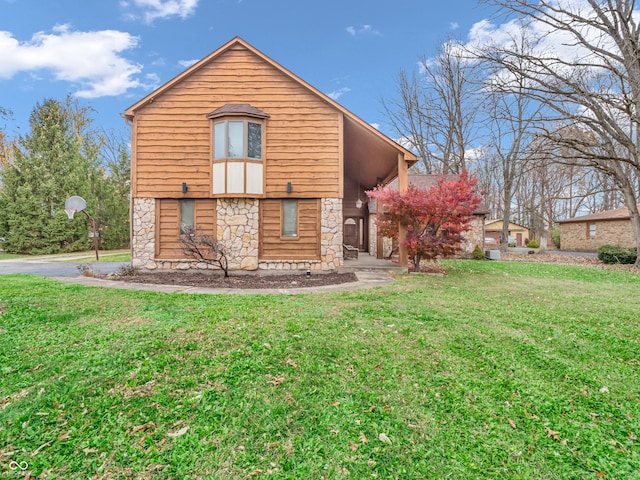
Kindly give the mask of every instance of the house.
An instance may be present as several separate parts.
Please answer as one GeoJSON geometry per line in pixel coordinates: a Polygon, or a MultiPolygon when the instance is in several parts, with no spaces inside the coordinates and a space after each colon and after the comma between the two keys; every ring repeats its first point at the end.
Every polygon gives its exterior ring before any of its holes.
{"type": "MultiPolygon", "coordinates": [[[[531,238],[529,229],[521,225],[509,221],[508,228],[508,236],[514,239],[515,246],[520,247],[526,246],[527,241],[531,238]]],[[[494,219],[485,221],[485,235],[487,239],[494,239],[496,244],[500,244],[501,242],[503,230],[503,219],[494,219]]]]}
{"type": "MultiPolygon", "coordinates": [[[[481,203],[474,211],[470,230],[464,233],[465,240],[461,246],[461,253],[466,256],[471,254],[477,245],[484,250],[485,226],[485,220],[486,216],[489,212],[485,205],[481,203]]],[[[375,255],[382,251],[380,258],[388,258],[394,247],[392,240],[385,238],[383,239],[378,236],[374,219],[379,214],[376,199],[369,199],[368,206],[370,217],[370,232],[369,237],[371,240],[369,247],[369,252],[375,252],[375,255]]],[[[413,186],[422,190],[428,190],[439,182],[444,181],[448,182],[458,180],[459,176],[454,174],[443,175],[441,174],[409,174],[408,179],[408,184],[413,186]]],[[[398,190],[398,180],[395,179],[388,183],[394,189],[398,190]]]]}
{"type": "Polygon", "coordinates": [[[610,245],[632,247],[636,246],[634,234],[629,212],[627,206],[593,214],[566,219],[558,222],[560,226],[561,249],[571,251],[597,251],[602,245],[610,245]]]}
{"type": "MultiPolygon", "coordinates": [[[[146,270],[208,268],[184,256],[179,237],[190,228],[199,228],[224,243],[231,270],[258,271],[281,270],[334,271],[342,265],[345,240],[368,252],[369,213],[358,200],[366,198],[364,191],[397,177],[406,188],[407,170],[416,160],[415,155],[241,39],[236,37],[127,109],[123,115],[132,128],[132,264],[146,270]]],[[[400,264],[407,263],[405,250],[400,264]]]]}

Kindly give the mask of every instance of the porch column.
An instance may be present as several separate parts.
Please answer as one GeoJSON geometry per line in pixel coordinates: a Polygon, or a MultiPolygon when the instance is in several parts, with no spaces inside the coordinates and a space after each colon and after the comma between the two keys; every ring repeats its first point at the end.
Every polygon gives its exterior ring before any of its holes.
{"type": "MultiPolygon", "coordinates": [[[[405,192],[408,187],[408,167],[403,154],[398,152],[398,192],[405,192]]],[[[405,242],[407,234],[407,226],[400,223],[399,226],[399,266],[408,267],[408,259],[407,248],[402,244],[405,242]]]]}

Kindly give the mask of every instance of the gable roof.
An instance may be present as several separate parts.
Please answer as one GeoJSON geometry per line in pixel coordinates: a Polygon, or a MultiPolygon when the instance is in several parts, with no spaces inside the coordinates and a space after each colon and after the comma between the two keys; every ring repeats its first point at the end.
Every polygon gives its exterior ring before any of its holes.
{"type": "Polygon", "coordinates": [[[138,110],[158,97],[186,78],[216,59],[226,51],[236,48],[245,48],[305,88],[342,113],[351,120],[391,146],[403,153],[407,162],[411,165],[417,161],[417,156],[401,145],[391,139],[326,95],[261,52],[239,37],[235,37],[225,44],[149,94],[125,110],[123,115],[127,120],[132,120],[138,110]]]}
{"type": "MultiPolygon", "coordinates": [[[[504,219],[498,218],[496,219],[487,219],[485,222],[485,228],[498,223],[502,224],[503,220],[504,219]]],[[[529,228],[523,225],[514,222],[510,220],[509,220],[508,224],[516,226],[526,230],[529,230],[529,228]]]]}
{"type": "Polygon", "coordinates": [[[630,219],[629,211],[627,207],[621,207],[619,208],[600,212],[593,214],[575,217],[562,220],[558,221],[558,223],[572,223],[583,222],[602,221],[623,220],[630,219]]]}

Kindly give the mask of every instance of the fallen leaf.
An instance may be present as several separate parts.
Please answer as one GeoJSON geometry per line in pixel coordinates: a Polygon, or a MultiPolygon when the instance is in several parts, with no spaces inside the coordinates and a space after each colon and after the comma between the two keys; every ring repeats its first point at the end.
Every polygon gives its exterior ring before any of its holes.
{"type": "Polygon", "coordinates": [[[259,469],[257,469],[255,470],[245,477],[246,478],[251,478],[261,474],[262,472],[263,474],[263,470],[259,469]]]}
{"type": "Polygon", "coordinates": [[[513,419],[507,418],[508,421],[512,428],[515,429],[517,428],[515,421],[511,420],[513,419]]]}
{"type": "Polygon", "coordinates": [[[46,412],[36,412],[35,415],[38,416],[47,416],[50,414],[46,412]]]}
{"type": "Polygon", "coordinates": [[[599,390],[602,393],[609,393],[609,391],[608,387],[604,386],[599,390]]]}
{"type": "Polygon", "coordinates": [[[364,410],[365,413],[369,413],[373,412],[373,410],[377,407],[374,405],[369,408],[370,409],[364,410]]]}
{"type": "Polygon", "coordinates": [[[358,445],[352,442],[350,442],[349,441],[348,446],[351,450],[355,452],[358,449],[358,445]]]}
{"type": "Polygon", "coordinates": [[[58,440],[67,440],[69,438],[71,431],[68,431],[63,433],[58,436],[58,440]]]}
{"type": "Polygon", "coordinates": [[[390,410],[392,407],[390,405],[386,405],[382,408],[385,410],[390,410]]]}
{"type": "Polygon", "coordinates": [[[364,433],[361,433],[359,436],[359,438],[360,442],[364,444],[368,443],[368,440],[364,433]]]}
{"type": "Polygon", "coordinates": [[[285,379],[285,377],[283,376],[272,376],[269,382],[270,383],[275,386],[278,387],[285,379]]]}
{"type": "Polygon", "coordinates": [[[331,405],[334,406],[339,406],[340,404],[340,402],[332,402],[331,405]]]}
{"type": "Polygon", "coordinates": [[[596,473],[596,478],[606,478],[606,476],[603,471],[597,470],[596,473]]]}
{"type": "Polygon", "coordinates": [[[190,427],[189,426],[185,426],[176,432],[170,432],[167,434],[168,436],[173,438],[181,436],[185,434],[189,431],[190,427]]]}
{"type": "Polygon", "coordinates": [[[266,348],[271,349],[272,347],[270,343],[265,343],[263,344],[266,348]]]}
{"type": "Polygon", "coordinates": [[[560,440],[559,433],[558,431],[554,431],[548,427],[544,430],[547,432],[547,437],[553,437],[554,440],[560,440]]]}
{"type": "Polygon", "coordinates": [[[286,362],[288,365],[292,366],[292,367],[297,369],[298,367],[297,363],[290,359],[287,359],[286,362]]]}
{"type": "Polygon", "coordinates": [[[385,443],[391,444],[391,441],[388,436],[384,433],[380,433],[378,437],[380,441],[381,441],[385,443]]]}
{"type": "Polygon", "coordinates": [[[26,371],[29,373],[32,373],[36,371],[43,366],[43,364],[39,364],[34,367],[26,371]]]}
{"type": "Polygon", "coordinates": [[[98,452],[98,450],[93,448],[84,448],[83,451],[86,454],[94,453],[98,452]]]}
{"type": "Polygon", "coordinates": [[[137,432],[145,430],[150,427],[155,426],[155,424],[151,421],[147,422],[147,423],[133,427],[132,433],[137,433],[137,432]]]}

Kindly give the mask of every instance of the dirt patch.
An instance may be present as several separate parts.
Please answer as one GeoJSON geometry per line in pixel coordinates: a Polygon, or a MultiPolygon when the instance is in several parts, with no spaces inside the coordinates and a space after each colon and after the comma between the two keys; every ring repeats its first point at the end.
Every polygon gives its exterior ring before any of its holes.
{"type": "Polygon", "coordinates": [[[333,273],[304,275],[237,275],[226,278],[220,275],[197,272],[141,272],[134,275],[123,276],[119,275],[113,275],[106,277],[110,280],[115,280],[136,283],[189,286],[211,288],[268,289],[307,288],[355,282],[359,280],[354,273],[333,273]]]}

